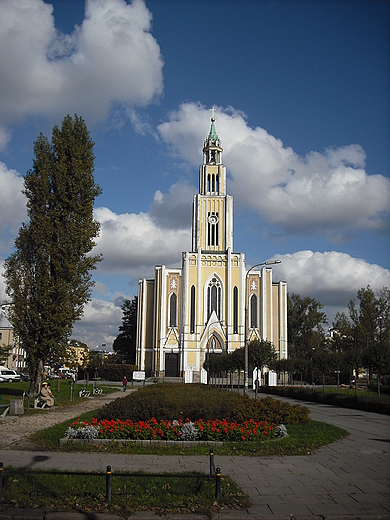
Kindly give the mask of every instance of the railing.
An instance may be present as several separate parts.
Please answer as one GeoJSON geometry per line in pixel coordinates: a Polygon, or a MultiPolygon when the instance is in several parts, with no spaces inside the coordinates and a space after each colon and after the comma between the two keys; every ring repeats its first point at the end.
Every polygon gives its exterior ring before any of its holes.
{"type": "Polygon", "coordinates": [[[2,499],[3,479],[4,474],[10,475],[21,474],[33,476],[34,475],[57,475],[80,476],[97,476],[106,477],[106,501],[111,502],[112,477],[118,478],[128,477],[147,478],[157,477],[162,478],[187,478],[206,479],[208,480],[215,479],[215,498],[217,503],[219,503],[221,494],[221,470],[218,466],[215,470],[214,452],[210,448],[210,471],[209,475],[182,473],[169,474],[165,473],[117,473],[113,476],[111,466],[107,466],[105,473],[93,472],[64,471],[52,470],[29,470],[25,468],[21,469],[4,470],[3,463],[0,461],[0,500],[2,499]]]}

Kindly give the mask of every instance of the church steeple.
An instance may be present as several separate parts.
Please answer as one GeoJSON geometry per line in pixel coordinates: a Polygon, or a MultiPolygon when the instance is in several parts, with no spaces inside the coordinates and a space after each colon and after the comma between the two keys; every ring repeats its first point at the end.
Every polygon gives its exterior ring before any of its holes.
{"type": "Polygon", "coordinates": [[[193,252],[197,250],[219,252],[226,252],[228,248],[232,248],[232,229],[233,224],[232,207],[232,197],[226,194],[226,169],[222,163],[222,150],[221,142],[215,128],[215,118],[212,116],[210,130],[203,147],[203,162],[199,172],[199,194],[194,196],[193,219],[193,252]]]}
{"type": "Polygon", "coordinates": [[[209,134],[207,138],[204,142],[203,153],[204,158],[203,163],[209,165],[222,163],[222,149],[220,140],[216,132],[215,125],[215,120],[213,116],[211,119],[211,125],[209,134]]]}

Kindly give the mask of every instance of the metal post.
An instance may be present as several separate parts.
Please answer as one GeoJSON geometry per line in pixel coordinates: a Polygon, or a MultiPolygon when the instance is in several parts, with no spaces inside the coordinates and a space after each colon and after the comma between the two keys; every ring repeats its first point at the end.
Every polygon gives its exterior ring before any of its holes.
{"type": "Polygon", "coordinates": [[[2,490],[3,474],[3,462],[0,462],[0,500],[2,497],[2,490]]]}
{"type": "Polygon", "coordinates": [[[215,474],[215,463],[213,450],[211,447],[209,451],[210,459],[210,474],[211,476],[215,474]]]}
{"type": "Polygon", "coordinates": [[[111,500],[111,481],[112,475],[111,470],[111,466],[107,466],[106,473],[106,498],[107,502],[110,502],[111,500]]]}
{"type": "Polygon", "coordinates": [[[221,490],[221,469],[218,467],[216,470],[216,483],[215,498],[218,504],[220,502],[221,490]]]}

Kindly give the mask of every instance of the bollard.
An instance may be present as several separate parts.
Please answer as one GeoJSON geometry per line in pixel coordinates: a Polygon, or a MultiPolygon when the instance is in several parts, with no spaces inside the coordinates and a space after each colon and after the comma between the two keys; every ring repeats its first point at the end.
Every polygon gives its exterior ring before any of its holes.
{"type": "Polygon", "coordinates": [[[2,497],[2,490],[3,474],[3,462],[0,462],[0,501],[2,497]]]}
{"type": "Polygon", "coordinates": [[[220,501],[221,491],[221,470],[222,469],[218,468],[216,470],[216,483],[215,498],[217,503],[221,502],[220,501]]]}
{"type": "Polygon", "coordinates": [[[209,451],[210,459],[210,476],[215,475],[215,463],[213,450],[211,447],[209,451]]]}
{"type": "Polygon", "coordinates": [[[110,502],[111,500],[111,476],[112,478],[111,470],[111,466],[107,466],[106,473],[106,498],[107,502],[110,502]]]}

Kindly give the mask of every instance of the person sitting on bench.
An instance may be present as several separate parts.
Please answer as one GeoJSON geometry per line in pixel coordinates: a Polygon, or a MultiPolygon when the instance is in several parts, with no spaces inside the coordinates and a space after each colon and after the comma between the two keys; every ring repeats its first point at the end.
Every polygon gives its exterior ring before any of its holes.
{"type": "Polygon", "coordinates": [[[54,406],[54,400],[53,395],[48,387],[48,386],[47,382],[44,382],[41,389],[40,394],[40,398],[47,403],[47,406],[50,407],[54,406]]]}

